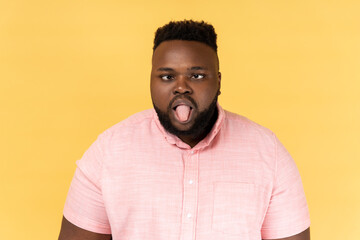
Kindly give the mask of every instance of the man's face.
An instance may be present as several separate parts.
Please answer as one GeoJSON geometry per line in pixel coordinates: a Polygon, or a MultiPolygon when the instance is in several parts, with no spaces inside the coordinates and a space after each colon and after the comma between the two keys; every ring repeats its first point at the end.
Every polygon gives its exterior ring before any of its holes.
{"type": "Polygon", "coordinates": [[[172,40],[162,42],[153,53],[151,77],[151,94],[153,103],[161,122],[168,131],[177,135],[191,135],[196,132],[196,128],[203,127],[205,121],[209,122],[215,110],[216,106],[217,97],[219,93],[221,76],[218,70],[218,60],[215,51],[210,47],[203,43],[194,41],[172,40]]]}

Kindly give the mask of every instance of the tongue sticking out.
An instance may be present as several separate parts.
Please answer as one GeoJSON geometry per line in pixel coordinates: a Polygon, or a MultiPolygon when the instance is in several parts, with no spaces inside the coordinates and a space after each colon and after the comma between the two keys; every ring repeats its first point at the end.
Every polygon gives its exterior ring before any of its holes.
{"type": "Polygon", "coordinates": [[[190,113],[190,107],[185,105],[179,105],[176,109],[176,114],[178,118],[181,122],[184,122],[188,120],[190,113]]]}

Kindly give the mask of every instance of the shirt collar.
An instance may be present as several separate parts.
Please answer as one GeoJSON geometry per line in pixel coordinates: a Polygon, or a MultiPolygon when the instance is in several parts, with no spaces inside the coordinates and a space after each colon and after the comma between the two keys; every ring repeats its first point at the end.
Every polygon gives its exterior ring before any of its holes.
{"type": "MultiPolygon", "coordinates": [[[[217,103],[218,114],[218,118],[215,123],[212,129],[206,137],[202,140],[195,146],[194,146],[193,150],[199,150],[204,148],[208,146],[219,132],[223,124],[225,118],[225,114],[224,111],[221,106],[217,103]]],[[[191,148],[188,144],[184,143],[181,139],[174,135],[166,131],[159,121],[158,116],[154,108],[153,111],[153,118],[157,126],[161,132],[168,143],[175,145],[180,148],[185,149],[191,149],[191,148]]]]}

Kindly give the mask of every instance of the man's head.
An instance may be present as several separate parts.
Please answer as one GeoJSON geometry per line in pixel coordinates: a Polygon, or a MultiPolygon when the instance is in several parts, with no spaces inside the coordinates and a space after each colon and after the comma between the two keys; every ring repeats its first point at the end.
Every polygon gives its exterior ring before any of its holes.
{"type": "Polygon", "coordinates": [[[209,46],[217,53],[217,42],[216,44],[217,36],[213,26],[203,21],[199,22],[194,21],[190,20],[185,20],[183,21],[178,21],[174,22],[172,21],[162,27],[158,28],[155,34],[153,50],[155,50],[162,42],[166,41],[175,40],[179,40],[194,41],[201,42],[209,46]]]}
{"type": "Polygon", "coordinates": [[[216,40],[216,34],[212,26],[204,22],[184,21],[172,22],[158,29],[155,35],[151,77],[151,94],[154,107],[159,117],[161,123],[167,131],[178,136],[184,141],[188,143],[192,141],[196,143],[204,137],[211,129],[217,118],[217,107],[216,109],[217,98],[220,93],[220,84],[221,76],[219,69],[216,40]]]}

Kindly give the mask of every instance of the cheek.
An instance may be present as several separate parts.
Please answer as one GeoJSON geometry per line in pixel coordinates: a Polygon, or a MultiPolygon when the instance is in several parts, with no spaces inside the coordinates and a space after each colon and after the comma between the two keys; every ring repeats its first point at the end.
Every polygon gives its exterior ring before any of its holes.
{"type": "Polygon", "coordinates": [[[203,90],[199,92],[198,97],[198,101],[199,107],[202,110],[206,109],[212,102],[218,93],[218,86],[214,87],[211,87],[204,89],[203,90]]]}
{"type": "Polygon", "coordinates": [[[153,102],[155,103],[157,107],[163,108],[167,108],[167,105],[169,101],[168,91],[163,87],[158,86],[156,85],[152,85],[151,88],[151,94],[153,102]]]}

